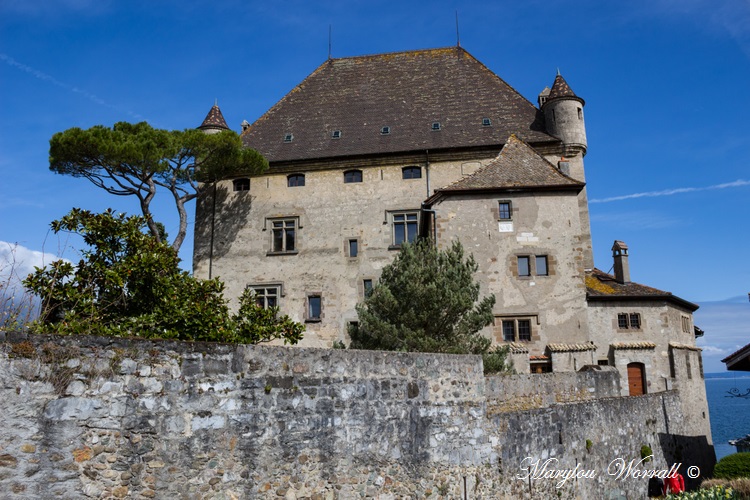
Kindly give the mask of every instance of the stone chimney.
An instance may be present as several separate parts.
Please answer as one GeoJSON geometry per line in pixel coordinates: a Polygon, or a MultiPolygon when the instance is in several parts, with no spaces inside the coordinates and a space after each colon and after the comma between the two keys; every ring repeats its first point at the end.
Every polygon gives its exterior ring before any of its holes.
{"type": "Polygon", "coordinates": [[[618,283],[625,284],[630,283],[630,276],[628,258],[628,246],[623,241],[615,240],[612,249],[613,253],[615,278],[618,283]]]}

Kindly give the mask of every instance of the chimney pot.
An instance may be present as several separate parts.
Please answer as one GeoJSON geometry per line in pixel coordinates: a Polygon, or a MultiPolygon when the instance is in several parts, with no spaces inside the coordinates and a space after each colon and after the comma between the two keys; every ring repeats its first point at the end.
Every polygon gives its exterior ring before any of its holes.
{"type": "Polygon", "coordinates": [[[618,283],[625,284],[630,283],[630,277],[628,257],[628,246],[623,241],[615,240],[612,248],[613,254],[615,278],[618,283]]]}

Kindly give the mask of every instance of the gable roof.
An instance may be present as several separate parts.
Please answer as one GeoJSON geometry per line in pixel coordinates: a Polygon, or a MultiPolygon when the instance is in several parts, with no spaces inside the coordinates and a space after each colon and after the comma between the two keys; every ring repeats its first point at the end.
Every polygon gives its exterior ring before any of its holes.
{"type": "Polygon", "coordinates": [[[257,150],[272,163],[290,161],[419,151],[490,146],[500,147],[512,132],[531,143],[560,142],[544,132],[536,107],[461,47],[444,48],[335,59],[326,61],[241,134],[244,144],[257,150]],[[390,127],[390,134],[381,134],[381,128],[390,127]],[[483,126],[483,118],[489,118],[491,125],[483,126]],[[340,131],[340,138],[331,137],[336,130],[340,131]],[[439,130],[433,130],[433,123],[439,123],[439,130]],[[292,134],[291,141],[283,139],[292,134]]]}
{"type": "Polygon", "coordinates": [[[436,191],[425,203],[430,204],[449,193],[464,192],[482,192],[509,189],[571,189],[579,192],[585,184],[564,174],[527,144],[514,135],[511,135],[496,158],[486,165],[470,175],[436,191]]]}
{"type": "Polygon", "coordinates": [[[220,109],[216,103],[210,110],[206,117],[202,123],[198,128],[200,130],[230,130],[226,122],[220,109]]]}
{"type": "Polygon", "coordinates": [[[687,309],[691,312],[697,310],[699,306],[674,295],[670,292],[664,291],[634,282],[622,283],[617,282],[614,276],[595,268],[586,272],[587,301],[668,301],[687,309]]]}

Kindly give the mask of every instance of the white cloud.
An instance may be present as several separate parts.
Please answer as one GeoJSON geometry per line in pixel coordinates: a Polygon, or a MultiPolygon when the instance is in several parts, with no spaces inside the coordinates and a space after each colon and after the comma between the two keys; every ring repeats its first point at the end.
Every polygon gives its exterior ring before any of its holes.
{"type": "Polygon", "coordinates": [[[709,186],[699,187],[687,187],[667,189],[665,190],[636,193],[605,198],[595,199],[589,200],[589,203],[607,203],[617,201],[647,197],[661,197],[700,191],[725,189],[730,188],[750,186],[750,181],[741,179],[736,180],[736,181],[709,186]]]}
{"type": "Polygon", "coordinates": [[[30,249],[14,243],[0,241],[0,284],[6,284],[10,287],[20,286],[20,282],[29,274],[33,272],[35,267],[43,267],[60,258],[55,255],[30,249]]]}

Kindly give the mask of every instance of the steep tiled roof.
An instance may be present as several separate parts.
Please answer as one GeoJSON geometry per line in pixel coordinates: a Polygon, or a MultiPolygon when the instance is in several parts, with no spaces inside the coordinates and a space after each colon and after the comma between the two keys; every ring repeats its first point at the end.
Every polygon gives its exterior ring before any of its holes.
{"type": "Polygon", "coordinates": [[[527,144],[512,134],[498,156],[489,163],[472,174],[445,187],[437,190],[436,194],[427,201],[428,204],[442,196],[441,193],[453,192],[480,191],[513,188],[559,188],[580,190],[584,186],[582,182],[575,180],[562,173],[527,144]]]}
{"type": "Polygon", "coordinates": [[[224,118],[222,113],[217,104],[215,104],[210,110],[203,122],[197,129],[203,130],[212,129],[230,130],[224,118]]]}
{"type": "Polygon", "coordinates": [[[669,292],[664,291],[633,282],[625,283],[617,283],[615,277],[598,269],[594,269],[586,272],[587,300],[613,300],[617,301],[630,300],[639,300],[644,301],[663,300],[675,303],[689,310],[693,311],[697,310],[699,306],[678,297],[669,292]]]}
{"type": "Polygon", "coordinates": [[[578,97],[572,90],[562,76],[558,74],[555,79],[552,87],[549,93],[548,97],[548,101],[554,99],[562,97],[578,97]]]}
{"type": "Polygon", "coordinates": [[[551,352],[579,352],[584,351],[595,350],[598,348],[592,343],[568,344],[557,343],[547,344],[547,349],[551,352]]]}
{"type": "Polygon", "coordinates": [[[501,146],[507,137],[514,133],[531,143],[558,142],[544,132],[535,106],[463,49],[445,48],[327,60],[246,130],[242,135],[245,144],[259,151],[272,163],[301,160],[474,147],[501,146]],[[382,127],[390,127],[390,134],[381,134],[382,127]],[[339,138],[333,138],[333,131],[340,131],[339,138]],[[489,125],[483,125],[483,118],[489,118],[489,125]],[[432,130],[437,122],[440,129],[432,130]],[[283,140],[291,133],[291,140],[283,140]]]}

